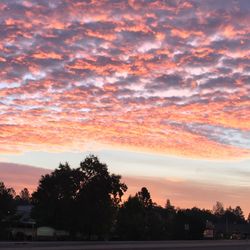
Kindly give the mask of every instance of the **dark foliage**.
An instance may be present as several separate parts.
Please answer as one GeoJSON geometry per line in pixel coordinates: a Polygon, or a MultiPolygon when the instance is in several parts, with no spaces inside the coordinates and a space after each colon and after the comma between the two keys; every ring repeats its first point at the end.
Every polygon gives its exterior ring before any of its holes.
{"type": "Polygon", "coordinates": [[[121,178],[119,175],[109,174],[106,164],[101,163],[96,156],[90,155],[84,161],[80,163],[80,167],[76,169],[72,169],[68,164],[60,164],[59,168],[48,175],[43,176],[40,181],[37,191],[33,193],[32,198],[34,207],[33,212],[33,216],[37,221],[39,225],[48,225],[58,229],[69,230],[72,236],[77,232],[81,232],[84,237],[90,239],[94,237],[101,239],[108,237],[114,221],[116,212],[122,196],[127,188],[125,184],[120,182],[121,178]]]}
{"type": "Polygon", "coordinates": [[[4,184],[0,181],[0,239],[8,239],[8,230],[11,226],[18,222],[18,218],[16,211],[17,206],[33,205],[32,216],[35,220],[38,226],[50,226],[56,229],[68,231],[72,239],[77,238],[90,240],[95,239],[103,240],[108,239],[131,240],[193,240],[202,239],[205,228],[214,228],[217,224],[221,231],[216,230],[219,236],[223,230],[227,238],[230,229],[242,224],[245,229],[250,226],[250,219],[245,220],[242,209],[238,206],[234,208],[224,208],[222,203],[217,202],[213,208],[213,211],[201,209],[195,207],[191,209],[183,209],[175,208],[168,199],[164,208],[158,205],[152,201],[150,193],[146,187],[142,187],[140,191],[133,196],[129,196],[128,199],[121,204],[122,195],[127,191],[127,186],[121,182],[121,176],[109,173],[108,169],[106,164],[101,163],[95,155],[90,155],[83,160],[78,168],[71,168],[68,163],[62,164],[51,173],[41,177],[37,189],[31,196],[26,187],[16,196],[13,188],[6,188],[4,184]]]}
{"type": "Polygon", "coordinates": [[[12,216],[14,215],[15,211],[15,204],[14,199],[15,193],[13,189],[5,187],[4,183],[2,182],[0,182],[0,239],[7,239],[8,235],[7,229],[8,229],[11,223],[12,216]]]}

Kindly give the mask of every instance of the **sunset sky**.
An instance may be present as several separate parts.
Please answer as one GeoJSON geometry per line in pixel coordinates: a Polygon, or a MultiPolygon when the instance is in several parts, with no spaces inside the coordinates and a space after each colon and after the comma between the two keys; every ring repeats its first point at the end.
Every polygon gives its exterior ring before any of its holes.
{"type": "Polygon", "coordinates": [[[107,163],[111,172],[122,174],[131,194],[146,185],[155,201],[163,205],[168,197],[176,205],[182,207],[195,205],[210,208],[218,199],[226,205],[241,205],[246,213],[250,212],[250,36],[250,0],[192,0],[188,1],[168,0],[90,0],[86,1],[74,0],[0,0],[0,179],[19,190],[22,185],[34,188],[40,175],[57,167],[60,162],[68,161],[72,167],[77,167],[87,154],[92,153],[98,155],[101,161],[107,163]]]}

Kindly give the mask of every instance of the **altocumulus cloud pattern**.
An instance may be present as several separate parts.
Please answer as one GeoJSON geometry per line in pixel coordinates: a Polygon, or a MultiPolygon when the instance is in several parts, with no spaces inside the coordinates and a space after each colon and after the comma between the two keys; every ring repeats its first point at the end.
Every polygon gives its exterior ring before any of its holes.
{"type": "Polygon", "coordinates": [[[121,147],[191,157],[214,158],[244,158],[250,155],[250,1],[244,0],[170,1],[136,0],[94,0],[90,1],[68,0],[46,1],[0,0],[0,153],[23,152],[33,150],[55,150],[59,151],[82,150],[94,142],[102,147],[121,147]]]}

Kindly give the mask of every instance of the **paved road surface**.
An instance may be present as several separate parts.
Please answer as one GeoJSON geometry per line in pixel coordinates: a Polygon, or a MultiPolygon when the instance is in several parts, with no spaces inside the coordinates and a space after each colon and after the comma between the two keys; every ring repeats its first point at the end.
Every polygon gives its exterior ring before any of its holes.
{"type": "Polygon", "coordinates": [[[143,249],[148,250],[164,250],[162,249],[171,250],[169,249],[178,250],[193,250],[191,249],[198,250],[250,250],[250,241],[168,241],[148,242],[142,241],[144,242],[26,242],[0,242],[0,250],[24,250],[28,249],[39,250],[104,250],[108,249],[115,250],[132,250],[130,249],[139,250],[143,249]]]}

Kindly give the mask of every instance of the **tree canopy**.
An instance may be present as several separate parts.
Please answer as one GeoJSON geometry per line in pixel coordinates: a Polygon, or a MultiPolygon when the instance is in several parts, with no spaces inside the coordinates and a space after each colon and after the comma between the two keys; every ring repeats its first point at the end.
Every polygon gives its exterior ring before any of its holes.
{"type": "Polygon", "coordinates": [[[67,229],[73,234],[77,231],[81,231],[88,239],[94,235],[100,238],[106,237],[109,233],[112,224],[114,220],[114,216],[123,195],[127,188],[125,184],[121,182],[121,176],[109,173],[108,169],[106,164],[101,163],[97,157],[93,155],[89,155],[81,162],[79,167],[74,169],[70,167],[68,163],[62,164],[51,173],[42,177],[36,192],[33,193],[32,198],[34,207],[33,211],[33,215],[39,224],[49,225],[56,228],[67,229]]]}
{"type": "Polygon", "coordinates": [[[3,236],[4,238],[6,228],[9,226],[9,222],[11,217],[15,212],[15,206],[14,199],[15,193],[14,189],[10,188],[7,188],[4,183],[0,181],[0,240],[3,236]]]}

